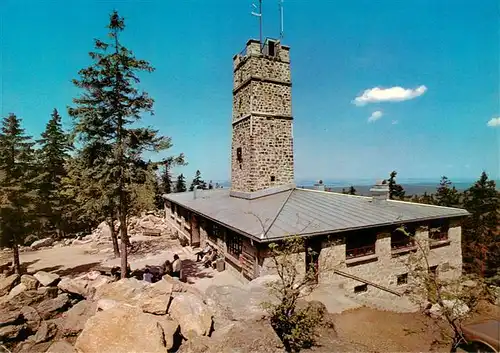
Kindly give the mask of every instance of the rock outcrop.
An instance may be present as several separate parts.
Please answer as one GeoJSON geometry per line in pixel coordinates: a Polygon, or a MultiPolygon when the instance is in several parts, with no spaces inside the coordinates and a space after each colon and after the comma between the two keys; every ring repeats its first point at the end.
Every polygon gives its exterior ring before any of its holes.
{"type": "Polygon", "coordinates": [[[157,316],[144,313],[139,308],[132,306],[123,304],[107,310],[98,312],[86,322],[84,329],[77,339],[75,347],[80,353],[119,353],[138,352],[163,353],[172,348],[178,340],[175,336],[178,335],[178,323],[163,316],[157,316]]]}
{"type": "Polygon", "coordinates": [[[30,248],[33,250],[37,250],[43,247],[47,247],[52,245],[54,241],[52,238],[46,238],[35,241],[30,246],[30,248]]]}

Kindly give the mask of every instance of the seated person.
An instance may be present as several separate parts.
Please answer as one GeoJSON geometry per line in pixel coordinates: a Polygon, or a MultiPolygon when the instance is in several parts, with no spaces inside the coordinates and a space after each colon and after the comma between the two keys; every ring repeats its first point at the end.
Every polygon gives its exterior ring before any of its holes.
{"type": "Polygon", "coordinates": [[[143,279],[145,281],[151,283],[153,282],[153,276],[150,272],[149,268],[147,268],[144,270],[143,279]]]}
{"type": "Polygon", "coordinates": [[[200,251],[196,253],[197,258],[196,260],[198,263],[203,256],[204,258],[204,255],[210,252],[212,248],[207,242],[205,247],[200,251]]]}
{"type": "Polygon", "coordinates": [[[203,263],[206,268],[210,267],[213,262],[217,259],[217,252],[218,251],[214,250],[207,254],[205,261],[203,263]]]}
{"type": "Polygon", "coordinates": [[[169,260],[168,261],[167,259],[163,265],[163,272],[164,276],[165,274],[171,276],[173,271],[172,264],[169,260]]]}

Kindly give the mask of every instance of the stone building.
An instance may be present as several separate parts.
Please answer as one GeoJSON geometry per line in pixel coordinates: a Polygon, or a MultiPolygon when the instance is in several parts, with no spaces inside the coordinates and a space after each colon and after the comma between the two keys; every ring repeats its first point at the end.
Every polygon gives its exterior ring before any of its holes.
{"type": "Polygon", "coordinates": [[[462,267],[460,221],[468,214],[466,210],[389,200],[387,185],[380,181],[372,190],[373,198],[314,190],[295,188],[294,180],[293,138],[291,99],[290,49],[278,41],[268,39],[263,47],[255,40],[248,41],[245,51],[233,57],[233,71],[234,75],[231,162],[231,189],[198,190],[164,195],[165,201],[166,217],[173,229],[193,246],[203,246],[208,243],[216,247],[225,260],[226,269],[247,280],[270,273],[269,243],[278,242],[291,235],[305,237],[304,266],[313,265],[320,269],[319,281],[342,280],[348,291],[386,294],[378,286],[395,289],[406,284],[408,280],[408,271],[404,264],[410,253],[424,250],[429,251],[430,271],[435,271],[441,276],[459,276],[462,267]],[[397,230],[403,224],[410,233],[414,233],[420,247],[397,230]],[[332,262],[336,271],[321,272],[321,263],[332,262]],[[306,256],[306,249],[312,249],[316,256],[306,256]]]}

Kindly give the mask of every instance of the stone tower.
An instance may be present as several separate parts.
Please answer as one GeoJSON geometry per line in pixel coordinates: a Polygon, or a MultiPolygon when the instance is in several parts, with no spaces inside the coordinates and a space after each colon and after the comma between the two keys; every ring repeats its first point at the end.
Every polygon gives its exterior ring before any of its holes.
{"type": "Polygon", "coordinates": [[[279,41],[267,39],[262,51],[258,40],[249,40],[243,54],[238,54],[233,57],[233,70],[234,74],[233,99],[231,164],[231,196],[250,199],[293,188],[294,184],[294,165],[292,125],[293,121],[291,105],[291,83],[289,47],[281,45],[279,41]]]}

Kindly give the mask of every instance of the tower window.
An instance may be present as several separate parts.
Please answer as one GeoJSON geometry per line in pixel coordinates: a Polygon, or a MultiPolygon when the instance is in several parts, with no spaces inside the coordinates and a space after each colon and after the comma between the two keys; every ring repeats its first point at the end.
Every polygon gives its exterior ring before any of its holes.
{"type": "Polygon", "coordinates": [[[237,151],[237,160],[240,164],[242,161],[242,151],[241,147],[238,147],[236,153],[237,151]]]}
{"type": "Polygon", "coordinates": [[[275,180],[275,176],[271,176],[270,178],[271,182],[274,182],[275,180]]]}
{"type": "Polygon", "coordinates": [[[275,42],[273,41],[269,41],[268,44],[268,55],[271,56],[275,56],[275,42]]]}

